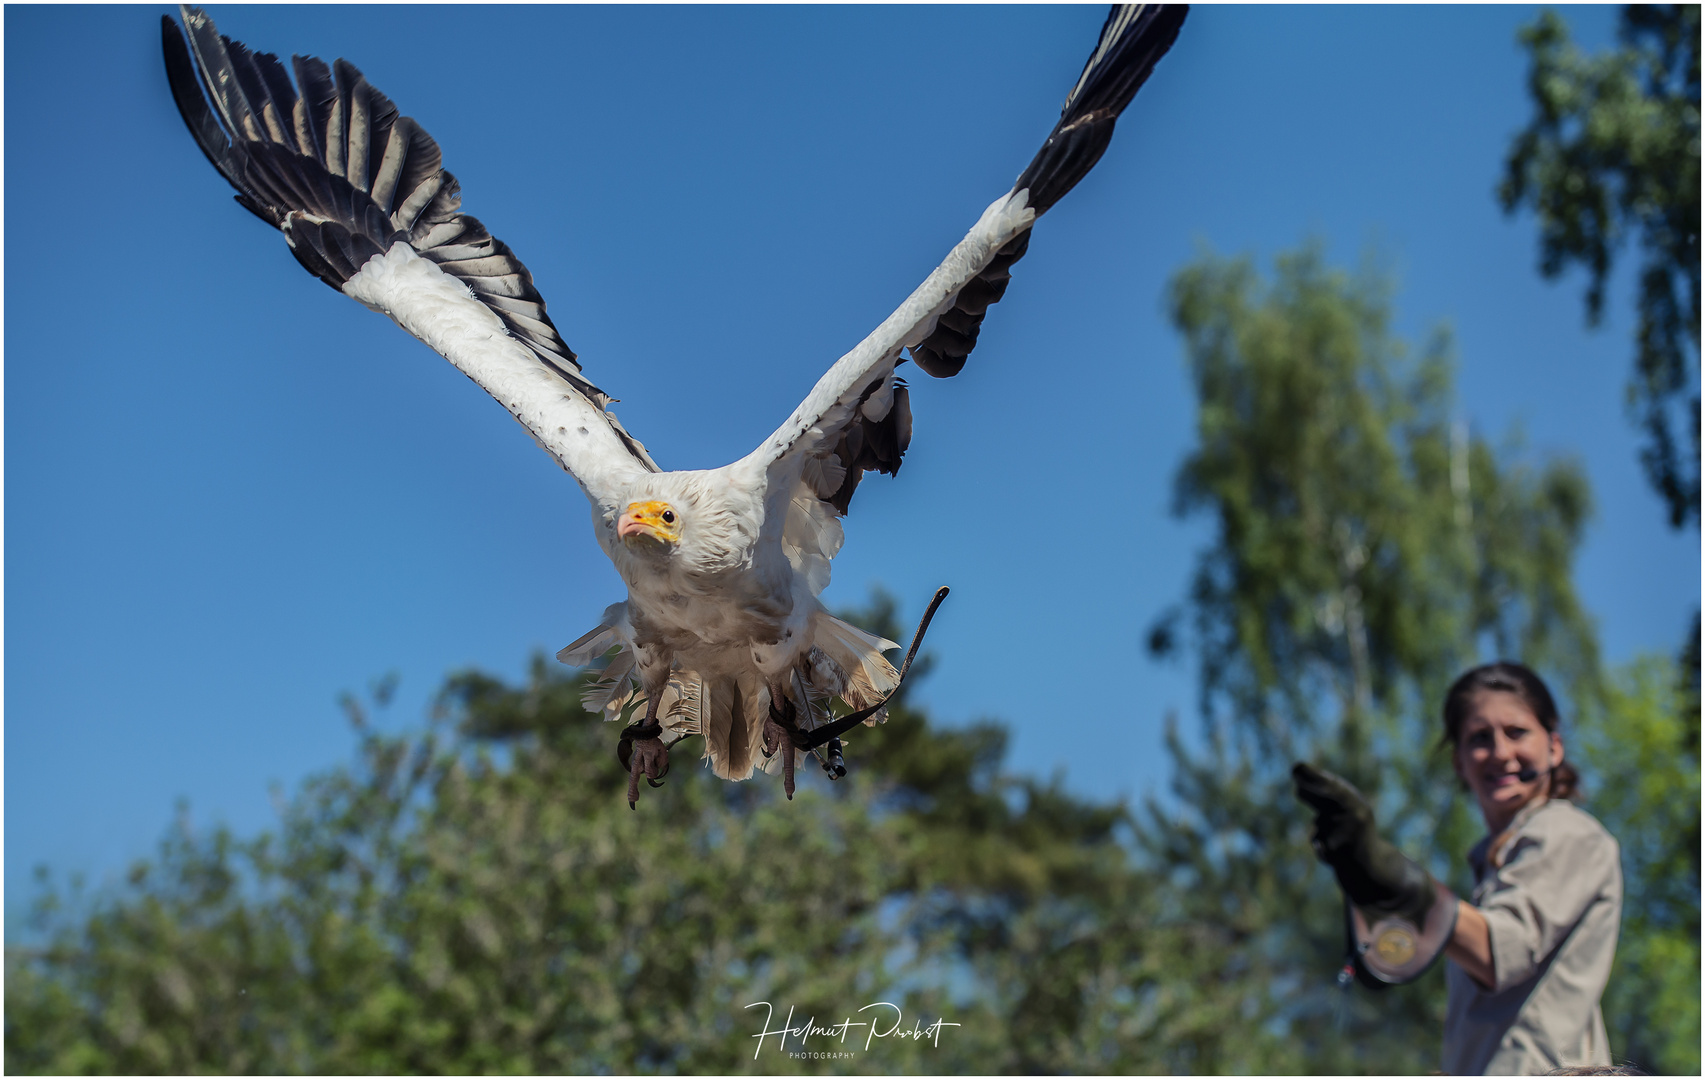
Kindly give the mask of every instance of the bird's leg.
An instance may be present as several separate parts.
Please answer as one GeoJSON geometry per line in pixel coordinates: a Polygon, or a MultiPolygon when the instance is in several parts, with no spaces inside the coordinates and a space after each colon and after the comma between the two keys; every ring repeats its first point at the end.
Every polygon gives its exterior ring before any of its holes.
{"type": "Polygon", "coordinates": [[[651,787],[658,787],[669,766],[668,748],[661,739],[662,728],[656,717],[661,696],[660,692],[648,693],[646,714],[643,720],[624,729],[618,748],[618,759],[629,772],[628,801],[631,809],[635,808],[639,794],[639,778],[643,773],[651,787]]]}
{"type": "Polygon", "coordinates": [[[766,757],[774,756],[778,751],[783,754],[782,761],[785,794],[791,801],[795,791],[794,769],[795,757],[795,740],[799,733],[796,723],[796,708],[781,685],[770,687],[770,702],[769,715],[765,722],[763,747],[766,757]]]}

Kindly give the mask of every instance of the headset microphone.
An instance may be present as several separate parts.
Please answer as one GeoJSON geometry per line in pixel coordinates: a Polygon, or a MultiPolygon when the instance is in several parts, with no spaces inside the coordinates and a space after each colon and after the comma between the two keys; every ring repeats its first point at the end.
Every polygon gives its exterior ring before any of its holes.
{"type": "Polygon", "coordinates": [[[1531,783],[1540,776],[1553,772],[1554,766],[1549,765],[1543,770],[1536,769],[1530,765],[1524,767],[1518,771],[1517,776],[1522,783],[1531,783]]]}

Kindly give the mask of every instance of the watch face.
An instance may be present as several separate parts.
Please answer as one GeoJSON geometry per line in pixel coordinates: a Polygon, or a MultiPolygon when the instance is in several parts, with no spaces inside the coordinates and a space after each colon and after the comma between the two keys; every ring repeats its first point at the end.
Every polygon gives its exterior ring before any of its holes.
{"type": "Polygon", "coordinates": [[[1346,903],[1353,950],[1362,973],[1376,984],[1400,984],[1412,981],[1424,973],[1444,950],[1456,923],[1457,903],[1454,894],[1435,882],[1437,897],[1428,914],[1424,926],[1418,927],[1402,917],[1378,915],[1370,917],[1352,904],[1346,903]]]}
{"type": "Polygon", "coordinates": [[[1375,936],[1371,951],[1383,966],[1389,968],[1399,968],[1409,963],[1415,957],[1417,946],[1416,938],[1411,927],[1406,922],[1396,925],[1386,925],[1375,936]]]}

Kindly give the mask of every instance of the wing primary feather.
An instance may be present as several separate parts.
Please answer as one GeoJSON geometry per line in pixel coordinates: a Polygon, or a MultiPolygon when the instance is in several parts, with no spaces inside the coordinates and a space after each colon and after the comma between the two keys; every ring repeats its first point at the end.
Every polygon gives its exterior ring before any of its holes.
{"type": "Polygon", "coordinates": [[[246,102],[246,116],[243,120],[243,132],[250,140],[265,141],[272,139],[272,133],[263,116],[269,98],[251,53],[243,44],[221,36],[224,53],[241,98],[246,102]]]}
{"type": "Polygon", "coordinates": [[[231,142],[198,84],[199,78],[190,48],[176,23],[168,14],[162,17],[162,44],[168,81],[181,116],[207,159],[233,187],[242,188],[238,176],[239,168],[232,154],[231,142]]]}
{"type": "Polygon", "coordinates": [[[398,120],[392,125],[379,166],[375,175],[371,195],[376,205],[389,217],[392,210],[398,185],[401,179],[407,154],[411,144],[410,134],[415,122],[405,117],[398,120]]]}
{"type": "Polygon", "coordinates": [[[354,188],[365,193],[368,189],[369,122],[370,118],[369,87],[359,70],[344,60],[340,59],[333,63],[342,97],[346,98],[349,104],[346,138],[346,177],[354,188]]]}
{"type": "Polygon", "coordinates": [[[302,118],[298,136],[300,152],[325,166],[327,127],[331,112],[338,100],[330,71],[324,62],[312,57],[292,56],[292,63],[299,89],[299,103],[302,118]]]}
{"type": "Polygon", "coordinates": [[[271,108],[268,118],[269,133],[273,134],[274,141],[298,150],[294,127],[294,118],[297,95],[289,76],[276,56],[270,53],[253,53],[252,58],[266,92],[271,108]]]}
{"type": "Polygon", "coordinates": [[[333,102],[327,116],[323,133],[324,143],[324,164],[333,176],[348,180],[347,149],[347,133],[350,106],[348,93],[339,73],[334,70],[332,84],[333,102]]]}
{"type": "Polygon", "coordinates": [[[235,136],[255,137],[251,132],[257,133],[247,101],[243,95],[221,39],[212,22],[200,8],[184,5],[180,10],[202,81],[228,132],[235,136]]]}

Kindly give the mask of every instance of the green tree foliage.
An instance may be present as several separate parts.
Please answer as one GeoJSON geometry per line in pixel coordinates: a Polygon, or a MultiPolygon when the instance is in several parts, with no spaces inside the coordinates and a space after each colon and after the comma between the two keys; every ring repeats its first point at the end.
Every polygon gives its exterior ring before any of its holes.
{"type": "Polygon", "coordinates": [[[1620,841],[1626,894],[1621,943],[1604,1005],[1612,1042],[1620,1054],[1654,1073],[1688,1075],[1700,1072],[1700,770],[1696,728],[1690,746],[1685,722],[1688,685],[1676,686],[1673,665],[1659,656],[1632,662],[1611,680],[1605,700],[1583,723],[1577,756],[1586,764],[1592,809],[1620,841]]]}
{"type": "Polygon", "coordinates": [[[1586,306],[1589,323],[1598,322],[1615,253],[1635,233],[1641,250],[1635,366],[1628,392],[1629,408],[1647,433],[1641,459],[1650,480],[1666,501],[1673,525],[1698,520],[1700,504],[1698,363],[1700,343],[1700,7],[1696,5],[1630,5],[1622,11],[1619,47],[1598,57],[1581,54],[1560,17],[1548,11],[1519,35],[1531,58],[1529,88],[1536,113],[1511,146],[1498,196],[1506,212],[1531,205],[1541,222],[1541,272],[1553,278],[1575,263],[1589,270],[1586,306]],[[1677,444],[1691,436],[1691,453],[1677,444]]]}
{"type": "Polygon", "coordinates": [[[1193,931],[1192,977],[1174,986],[1195,1029],[1181,1033],[1179,1067],[1199,1072],[1423,1072],[1436,1067],[1443,1016],[1443,972],[1380,994],[1336,989],[1334,976],[1344,960],[1341,903],[1329,871],[1318,865],[1306,841],[1308,817],[1292,796],[1288,768],[1295,759],[1310,759],[1351,777],[1375,802],[1383,828],[1443,880],[1467,891],[1463,855],[1481,830],[1454,787],[1435,716],[1445,688],[1460,671],[1488,654],[1522,657],[1578,701],[1592,695],[1597,661],[1593,634],[1570,584],[1571,565],[1590,506],[1587,482],[1571,462],[1530,467],[1454,423],[1450,342],[1442,332],[1414,352],[1390,333],[1388,283],[1373,268],[1352,276],[1328,269],[1316,247],[1281,256],[1270,282],[1249,262],[1205,256],[1173,278],[1170,304],[1200,401],[1198,445],[1177,475],[1177,510],[1213,519],[1218,538],[1202,555],[1188,592],[1189,636],[1200,659],[1205,735],[1195,749],[1174,734],[1173,804],[1150,801],[1136,831],[1140,850],[1173,887],[1163,922],[1193,931]]]}
{"type": "MultiPolygon", "coordinates": [[[[1147,890],[1115,833],[1123,811],[1001,772],[1005,735],[991,724],[942,732],[902,703],[882,728],[857,730],[847,742],[852,776],[834,785],[812,772],[791,804],[769,777],[731,786],[691,766],[685,743],[665,786],[628,811],[611,728],[578,708],[580,685],[541,661],[521,688],[471,674],[451,680],[439,721],[420,735],[382,734],[355,709],[362,739],[356,763],[313,779],[285,809],[280,829],[250,842],[180,826],[123,889],[83,902],[45,892],[37,948],[7,951],[6,1069],[12,1072],[706,1072],[1150,1070],[1159,1067],[1137,991],[1177,977],[1143,940],[1147,890]],[[816,1036],[808,1050],[858,1050],[851,1059],[797,1060],[782,1055],[775,1037],[754,1061],[763,1001],[827,1027],[880,1000],[902,1006],[907,1030],[945,1018],[938,1043],[889,1037],[865,1051],[860,1028],[843,1045],[816,1036]]],[[[862,621],[896,638],[890,607],[879,606],[862,621]]]]}

